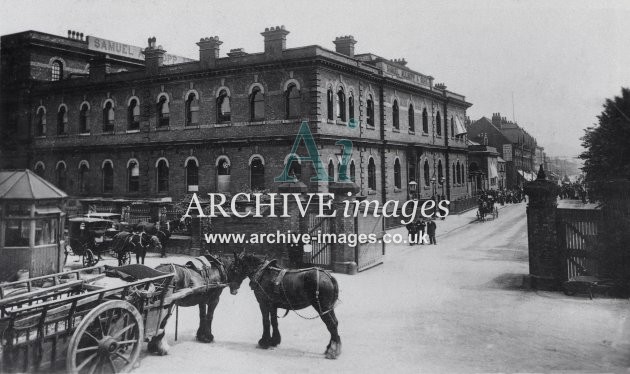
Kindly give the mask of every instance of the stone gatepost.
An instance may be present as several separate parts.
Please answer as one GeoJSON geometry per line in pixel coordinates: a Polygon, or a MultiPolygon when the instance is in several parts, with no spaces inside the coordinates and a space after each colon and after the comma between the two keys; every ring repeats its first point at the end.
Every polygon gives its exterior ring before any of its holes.
{"type": "MultiPolygon", "coordinates": [[[[334,218],[333,232],[337,234],[343,234],[347,235],[356,233],[355,220],[354,216],[344,217],[344,201],[354,201],[360,189],[355,183],[351,182],[340,183],[336,182],[331,182],[328,189],[330,193],[334,193],[335,197],[333,201],[333,210],[337,212],[334,218]],[[347,196],[349,192],[352,196],[347,196]]],[[[353,275],[357,273],[356,252],[357,247],[353,247],[346,243],[334,243],[332,247],[332,263],[334,272],[344,273],[353,275]]]]}
{"type": "Polygon", "coordinates": [[[602,215],[603,220],[598,240],[600,253],[600,274],[605,274],[621,282],[628,288],[630,288],[630,254],[627,249],[630,242],[630,181],[623,179],[615,179],[604,183],[602,187],[602,198],[603,202],[602,215]]]}
{"type": "Polygon", "coordinates": [[[529,199],[527,210],[527,219],[530,281],[533,288],[545,290],[558,290],[562,278],[562,262],[563,254],[558,246],[556,221],[557,213],[557,203],[558,187],[554,182],[548,181],[541,164],[536,180],[526,184],[524,190],[529,199]]]}
{"type": "MultiPolygon", "coordinates": [[[[308,221],[302,216],[297,204],[294,200],[289,199],[287,211],[289,218],[280,218],[282,221],[280,226],[284,230],[281,232],[286,233],[288,229],[293,233],[308,233],[308,221]]],[[[302,182],[296,181],[294,182],[287,182],[281,183],[278,187],[278,193],[283,194],[300,194],[301,201],[305,204],[305,195],[308,191],[308,187],[302,182]]],[[[283,249],[282,254],[281,263],[286,266],[289,266],[289,244],[286,244],[283,249]]],[[[276,210],[278,213],[282,211],[283,207],[279,206],[276,210]]]]}
{"type": "Polygon", "coordinates": [[[202,242],[205,234],[203,231],[201,218],[194,215],[191,219],[191,244],[190,251],[189,255],[193,256],[197,256],[201,255],[202,251],[202,242]]]}

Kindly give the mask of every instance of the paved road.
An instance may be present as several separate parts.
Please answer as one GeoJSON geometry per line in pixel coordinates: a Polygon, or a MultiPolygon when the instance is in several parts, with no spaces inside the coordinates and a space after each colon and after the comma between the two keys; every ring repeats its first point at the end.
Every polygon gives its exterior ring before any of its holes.
{"type": "MultiPolygon", "coordinates": [[[[628,300],[572,298],[559,293],[529,291],[523,280],[528,271],[525,204],[507,206],[501,210],[499,220],[482,223],[473,222],[473,212],[438,222],[438,246],[389,246],[384,264],[355,276],[337,275],[340,284],[342,301],[337,310],[344,351],[338,361],[325,360],[322,355],[329,336],[320,320],[304,320],[293,314],[280,321],[283,340],[278,348],[271,350],[256,349],[256,344],[261,332],[260,315],[252,293],[245,283],[236,297],[224,292],[215,317],[214,326],[215,344],[202,344],[193,340],[198,321],[196,308],[180,308],[180,341],[173,342],[173,320],[169,326],[169,342],[174,343],[168,357],[143,356],[137,373],[172,372],[228,372],[239,373],[354,372],[359,373],[476,372],[625,371],[630,365],[630,326],[626,326],[628,300]]],[[[312,309],[303,314],[314,315],[312,309]]]]}

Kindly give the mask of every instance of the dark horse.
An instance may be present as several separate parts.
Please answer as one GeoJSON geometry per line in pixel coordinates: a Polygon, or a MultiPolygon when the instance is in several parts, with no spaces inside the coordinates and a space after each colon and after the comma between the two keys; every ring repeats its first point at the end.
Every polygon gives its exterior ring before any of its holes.
{"type": "Polygon", "coordinates": [[[171,230],[168,229],[170,225],[168,222],[163,224],[144,222],[144,221],[138,223],[135,227],[136,232],[144,232],[152,236],[156,236],[160,243],[161,257],[166,257],[166,247],[170,238],[171,234],[171,230]]]}
{"type": "Polygon", "coordinates": [[[153,247],[160,246],[159,240],[155,236],[151,236],[144,232],[136,233],[138,232],[131,233],[124,231],[122,231],[115,235],[112,241],[112,249],[117,255],[118,261],[118,265],[124,265],[128,256],[133,252],[136,254],[136,263],[140,263],[144,264],[144,262],[148,248],[153,247]]]}
{"type": "Polygon", "coordinates": [[[257,344],[262,348],[279,345],[281,341],[277,318],[277,309],[298,310],[311,306],[316,310],[331,334],[331,338],[325,352],[326,358],[335,359],[341,354],[341,341],[337,330],[338,322],[334,312],[334,307],[337,300],[339,291],[336,279],[326,271],[318,268],[312,268],[295,270],[285,269],[276,266],[274,261],[268,261],[262,260],[252,255],[243,254],[235,255],[235,259],[228,269],[228,276],[231,294],[235,295],[244,279],[248,276],[262,314],[263,328],[263,335],[257,344]],[[274,333],[270,336],[270,324],[274,333]]]}
{"type": "MultiPolygon", "coordinates": [[[[196,259],[190,262],[185,266],[174,264],[161,264],[154,269],[162,272],[171,273],[175,273],[172,284],[174,287],[174,292],[187,288],[193,288],[193,293],[179,300],[175,303],[180,306],[186,307],[198,305],[200,321],[196,336],[197,340],[205,343],[209,343],[213,341],[214,337],[212,333],[212,322],[215,309],[218,303],[223,289],[227,284],[227,273],[223,264],[220,260],[208,255],[203,256],[211,266],[204,266],[201,261],[196,259]]],[[[164,347],[159,341],[154,346],[149,349],[162,354],[164,347]]]]}
{"type": "MultiPolygon", "coordinates": [[[[175,305],[186,307],[190,306],[199,305],[200,323],[196,334],[197,340],[204,342],[212,342],[214,338],[211,327],[214,311],[219,301],[220,296],[227,282],[227,274],[221,261],[211,256],[203,256],[207,261],[205,267],[200,260],[194,260],[189,263],[198,262],[200,266],[189,265],[185,266],[173,264],[162,264],[153,269],[143,265],[129,265],[107,269],[111,273],[116,273],[119,277],[130,281],[170,273],[174,273],[171,286],[168,296],[181,290],[192,289],[191,293],[175,301],[175,305]]],[[[172,306],[160,323],[160,330],[147,346],[149,352],[160,355],[166,355],[168,351],[168,345],[165,339],[165,327],[172,312],[172,306]]]]}

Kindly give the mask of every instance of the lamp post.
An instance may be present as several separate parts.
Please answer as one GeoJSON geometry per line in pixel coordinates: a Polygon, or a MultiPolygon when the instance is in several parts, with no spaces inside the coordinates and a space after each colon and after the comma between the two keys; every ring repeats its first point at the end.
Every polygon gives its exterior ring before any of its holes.
{"type": "Polygon", "coordinates": [[[437,206],[436,189],[436,181],[437,181],[435,177],[433,177],[430,179],[432,187],[432,191],[433,195],[432,194],[432,199],[434,202],[434,212],[437,206]]]}
{"type": "Polygon", "coordinates": [[[416,200],[417,198],[417,189],[418,185],[416,181],[411,180],[408,184],[408,199],[411,199],[416,200]]]}
{"type": "Polygon", "coordinates": [[[444,186],[445,188],[445,177],[443,177],[440,179],[440,183],[442,187],[442,199],[443,199],[447,198],[445,196],[444,186]]]}

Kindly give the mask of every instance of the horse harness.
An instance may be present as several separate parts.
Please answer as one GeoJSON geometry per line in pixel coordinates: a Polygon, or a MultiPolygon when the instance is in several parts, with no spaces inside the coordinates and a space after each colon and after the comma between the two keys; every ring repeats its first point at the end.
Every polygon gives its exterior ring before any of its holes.
{"type": "Polygon", "coordinates": [[[320,318],[335,309],[335,303],[332,307],[325,311],[320,313],[319,310],[322,310],[319,298],[319,288],[320,272],[324,272],[331,278],[333,277],[326,270],[316,267],[301,269],[299,271],[303,271],[316,270],[316,291],[315,296],[318,307],[318,315],[313,317],[302,316],[291,304],[286,292],[283,282],[284,277],[289,269],[274,267],[278,261],[274,259],[275,260],[265,260],[256,270],[250,279],[250,288],[255,291],[258,289],[270,302],[273,302],[273,298],[266,293],[260,282],[262,277],[267,269],[270,269],[279,272],[273,281],[274,289],[274,293],[279,294],[282,292],[284,299],[289,307],[282,318],[286,317],[290,311],[293,311],[295,314],[304,319],[311,319],[320,318]]]}
{"type": "Polygon", "coordinates": [[[220,260],[219,261],[216,257],[209,255],[197,257],[186,263],[185,267],[193,270],[199,273],[204,280],[205,286],[218,286],[220,285],[225,286],[227,283],[227,273],[224,266],[220,260]],[[215,268],[219,271],[221,284],[208,283],[211,277],[211,271],[214,263],[215,268]],[[210,259],[209,261],[208,256],[210,259]]]}

